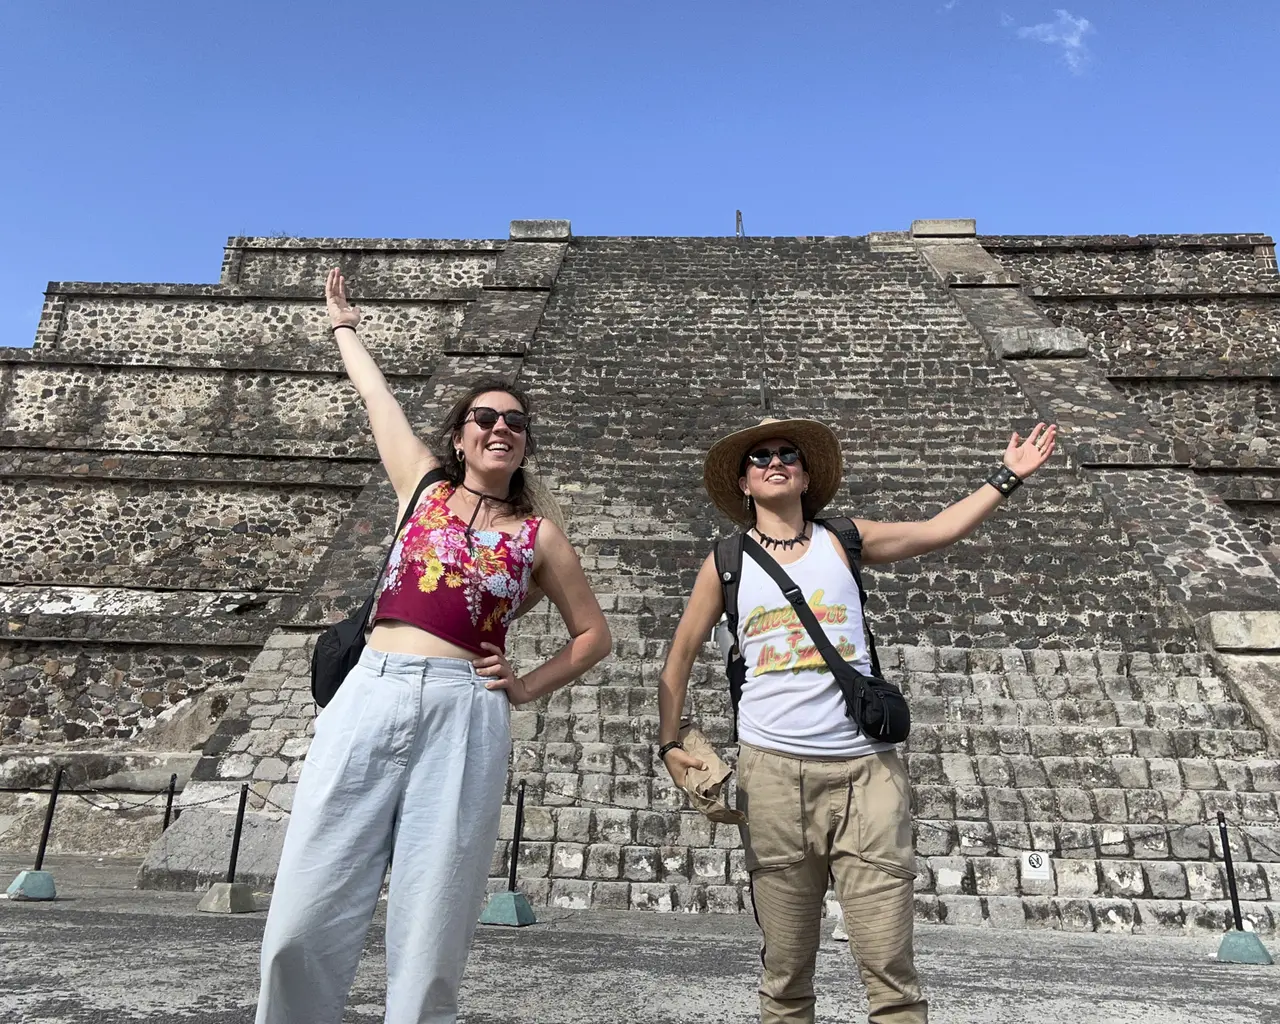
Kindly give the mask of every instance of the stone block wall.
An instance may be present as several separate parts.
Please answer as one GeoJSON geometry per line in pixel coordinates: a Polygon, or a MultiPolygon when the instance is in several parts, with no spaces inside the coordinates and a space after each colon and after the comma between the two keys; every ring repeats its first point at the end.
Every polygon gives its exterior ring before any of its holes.
{"type": "Polygon", "coordinates": [[[541,314],[527,289],[545,285],[551,265],[526,253],[501,283],[494,280],[506,242],[417,240],[387,242],[236,238],[229,241],[219,285],[51,283],[33,350],[0,350],[0,501],[10,514],[0,523],[0,599],[5,627],[0,633],[0,746],[16,757],[41,757],[48,743],[143,743],[173,732],[175,744],[205,741],[165,725],[209,691],[235,692],[274,624],[315,601],[302,595],[335,535],[349,528],[377,463],[364,412],[341,367],[322,305],[324,271],[339,264],[365,314],[362,334],[410,414],[428,414],[435,372],[448,364],[469,311],[484,325],[470,344],[518,346],[519,325],[541,314]]]}
{"type": "Polygon", "coordinates": [[[401,239],[377,241],[373,247],[368,239],[242,238],[229,239],[225,252],[221,284],[276,292],[300,291],[310,294],[333,265],[342,270],[354,302],[366,297],[401,300],[451,292],[478,291],[487,284],[507,244],[498,241],[401,239]]]}
{"type": "MultiPolygon", "coordinates": [[[[241,784],[252,788],[244,878],[268,886],[312,728],[308,658],[317,631],[364,600],[388,539],[395,501],[377,468],[354,393],[344,389],[317,297],[324,268],[340,265],[371,321],[365,333],[419,430],[428,432],[460,389],[483,372],[517,380],[535,396],[540,459],[615,635],[614,655],[575,684],[514,713],[508,804],[491,874],[504,885],[518,788],[527,796],[520,883],[536,904],[728,912],[751,910],[738,834],[692,813],[655,758],[658,671],[693,578],[724,523],[701,493],[701,458],[715,437],[765,416],[811,415],[832,423],[845,447],[846,486],[832,508],[870,518],[924,518],[981,484],[1013,431],[1050,417],[1063,424],[1063,452],[975,537],[945,553],[869,572],[885,670],[909,692],[917,725],[904,754],[914,790],[918,914],[924,919],[1001,926],[1195,931],[1224,919],[1212,814],[1223,809],[1236,831],[1247,912],[1259,931],[1273,928],[1280,894],[1280,776],[1271,721],[1205,638],[1202,615],[1272,614],[1280,604],[1271,522],[1271,467],[1256,440],[1270,438],[1269,339],[1274,337],[1274,257],[1266,236],[1144,236],[1139,239],[974,238],[972,224],[848,239],[570,238],[566,223],[517,222],[508,241],[231,239],[218,286],[54,286],[35,353],[1,357],[0,484],[29,503],[0,539],[14,578],[1,581],[7,748],[74,734],[84,750],[164,735],[177,708],[212,692],[221,699],[181,798],[184,814],[147,855],[143,884],[186,888],[215,878],[241,784]],[[125,524],[108,536],[63,512],[97,503],[125,524]],[[1020,877],[1020,852],[1034,847],[1052,858],[1049,884],[1020,877]],[[27,573],[28,553],[44,551],[46,568],[27,573]]],[[[709,649],[691,679],[689,711],[733,761],[724,675],[709,649]]],[[[518,668],[551,656],[565,638],[558,615],[546,604],[517,624],[508,649],[518,668]]]]}
{"type": "Polygon", "coordinates": [[[1258,550],[1275,565],[1275,513],[1269,478],[1276,468],[1277,409],[1274,395],[1280,379],[1280,277],[1277,273],[1274,242],[1266,235],[1150,236],[1081,239],[986,236],[981,241],[1006,269],[1018,275],[1038,310],[1051,322],[1078,331],[1087,340],[1090,363],[1155,431],[1178,446],[1202,488],[1225,502],[1258,550]]]}
{"type": "Polygon", "coordinates": [[[251,651],[211,645],[176,646],[164,643],[121,645],[85,642],[72,646],[54,638],[46,641],[11,642],[0,645],[0,675],[4,680],[4,732],[7,737],[46,743],[86,740],[132,740],[154,727],[159,715],[214,687],[243,678],[251,660],[251,651]]]}
{"type": "Polygon", "coordinates": [[[1046,236],[982,236],[982,244],[1009,270],[1046,296],[1126,294],[1148,291],[1223,293],[1275,286],[1276,262],[1273,242],[1268,235],[1222,235],[1187,236],[1167,235],[1065,237],[1046,236]]]}
{"type": "Polygon", "coordinates": [[[180,490],[167,481],[91,481],[26,479],[0,482],[0,503],[12,513],[0,522],[0,570],[7,579],[68,585],[134,585],[164,587],[179,581],[185,589],[289,590],[304,581],[327,540],[350,509],[352,494],[345,488],[267,485],[251,486],[186,481],[180,490]]]}

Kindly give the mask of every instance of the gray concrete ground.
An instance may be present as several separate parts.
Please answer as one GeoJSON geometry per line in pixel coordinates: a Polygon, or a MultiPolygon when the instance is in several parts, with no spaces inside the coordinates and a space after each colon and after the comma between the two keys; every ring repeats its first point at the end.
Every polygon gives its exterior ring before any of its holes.
{"type": "MultiPolygon", "coordinates": [[[[247,1024],[252,1021],[257,981],[257,951],[265,914],[215,916],[196,913],[196,895],[133,890],[136,862],[60,857],[45,863],[58,882],[60,900],[46,905],[0,901],[0,1021],[18,1024],[247,1024]]],[[[756,1020],[757,936],[751,918],[559,911],[544,913],[538,926],[519,930],[482,928],[475,944],[462,997],[463,1018],[468,1024],[742,1022],[756,1020]]],[[[919,927],[917,944],[936,1024],[1192,1024],[1277,1024],[1280,1020],[1280,967],[1226,966],[1215,961],[1216,939],[993,931],[956,927],[919,927]]],[[[847,945],[826,940],[818,966],[819,1021],[865,1021],[865,1007],[847,945]]],[[[384,955],[379,912],[349,1003],[347,1024],[380,1022],[384,955]]],[[[7,857],[0,860],[3,885],[28,863],[7,857]]]]}

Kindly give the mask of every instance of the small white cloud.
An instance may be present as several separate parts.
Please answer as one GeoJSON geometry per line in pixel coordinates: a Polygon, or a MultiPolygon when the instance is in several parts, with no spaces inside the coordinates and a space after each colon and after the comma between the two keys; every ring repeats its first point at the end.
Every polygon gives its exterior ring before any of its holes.
{"type": "Polygon", "coordinates": [[[1007,13],[1001,13],[1000,22],[1003,27],[1010,27],[1015,23],[1015,19],[1007,13]]]}
{"type": "Polygon", "coordinates": [[[950,11],[957,6],[960,0],[948,0],[942,5],[942,10],[946,11],[950,11]]]}
{"type": "Polygon", "coordinates": [[[1074,74],[1082,74],[1089,56],[1084,40],[1087,35],[1095,30],[1086,18],[1076,18],[1067,10],[1057,9],[1056,21],[1022,27],[1017,30],[1018,37],[1061,47],[1063,61],[1074,74]]]}

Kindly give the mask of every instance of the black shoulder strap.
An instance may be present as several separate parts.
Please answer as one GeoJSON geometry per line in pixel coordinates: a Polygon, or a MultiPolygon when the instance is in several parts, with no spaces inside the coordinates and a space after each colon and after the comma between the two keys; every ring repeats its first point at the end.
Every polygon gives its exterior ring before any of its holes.
{"type": "Polygon", "coordinates": [[[442,467],[437,466],[424,475],[419,482],[399,522],[374,583],[374,587],[363,608],[361,622],[367,626],[379,585],[386,570],[395,543],[416,507],[423,492],[429,487],[447,478],[442,467]]]}
{"type": "Polygon", "coordinates": [[[861,573],[862,542],[859,530],[849,517],[832,517],[818,522],[836,535],[848,558],[850,569],[859,593],[864,631],[867,640],[869,657],[873,672],[878,678],[882,675],[878,659],[873,632],[865,611],[867,596],[861,573]]]}
{"type": "Polygon", "coordinates": [[[738,645],[738,598],[745,534],[735,533],[717,541],[714,551],[714,562],[722,591],[723,603],[731,645],[725,668],[729,686],[732,717],[732,739],[737,742],[737,714],[745,681],[745,662],[738,645]]]}
{"type": "Polygon", "coordinates": [[[724,609],[727,619],[730,633],[736,644],[738,617],[737,597],[739,588],[745,535],[741,533],[735,533],[717,541],[714,551],[715,566],[722,590],[724,609]]]}

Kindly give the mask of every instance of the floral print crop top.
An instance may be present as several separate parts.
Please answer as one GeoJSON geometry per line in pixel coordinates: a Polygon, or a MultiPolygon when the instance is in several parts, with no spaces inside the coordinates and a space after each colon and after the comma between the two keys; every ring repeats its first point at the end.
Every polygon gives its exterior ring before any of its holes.
{"type": "Polygon", "coordinates": [[[505,637],[510,622],[529,593],[539,518],[528,518],[514,535],[495,530],[473,530],[446,505],[456,489],[443,481],[427,491],[393,545],[387,568],[379,586],[374,621],[393,619],[411,624],[458,646],[478,654],[487,654],[479,644],[485,641],[505,650],[505,637]]]}

